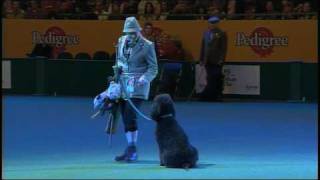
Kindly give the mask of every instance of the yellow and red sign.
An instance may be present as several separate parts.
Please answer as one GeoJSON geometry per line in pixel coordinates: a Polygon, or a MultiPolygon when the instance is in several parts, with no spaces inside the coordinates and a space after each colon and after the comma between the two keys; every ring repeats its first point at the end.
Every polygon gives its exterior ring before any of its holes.
{"type": "MultiPolygon", "coordinates": [[[[300,60],[306,62],[317,62],[317,41],[318,37],[317,30],[317,20],[233,20],[228,21],[221,21],[220,26],[227,34],[228,44],[226,61],[241,62],[278,62],[295,60],[300,60]]],[[[86,52],[92,55],[94,52],[102,50],[110,53],[114,53],[114,44],[121,34],[124,21],[72,20],[28,20],[4,19],[3,24],[3,58],[21,58],[26,57],[26,54],[31,52],[36,44],[49,44],[54,45],[54,50],[56,54],[64,50],[70,52],[74,55],[80,52],[86,52]]],[[[174,38],[180,41],[186,54],[185,59],[192,61],[198,61],[200,54],[202,34],[207,28],[207,21],[195,20],[197,21],[154,21],[153,25],[161,29],[174,38]]],[[[140,22],[142,26],[144,22],[140,22]]]]}

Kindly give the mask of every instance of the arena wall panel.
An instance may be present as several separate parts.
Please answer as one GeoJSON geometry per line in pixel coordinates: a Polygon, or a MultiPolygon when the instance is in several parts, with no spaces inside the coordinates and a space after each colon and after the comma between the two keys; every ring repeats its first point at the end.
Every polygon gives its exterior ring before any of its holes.
{"type": "MultiPolygon", "coordinates": [[[[107,77],[113,74],[112,66],[115,62],[111,61],[95,61],[91,60],[87,61],[83,60],[72,61],[68,60],[55,60],[33,59],[18,60],[16,59],[4,59],[11,62],[11,77],[12,85],[10,89],[2,89],[4,93],[23,94],[31,94],[54,95],[62,96],[66,95],[77,96],[89,96],[93,97],[99,93],[105,90],[107,83],[107,77]]],[[[227,98],[252,99],[286,100],[295,101],[318,101],[318,70],[317,63],[306,63],[298,62],[270,62],[266,63],[250,62],[228,62],[227,65],[249,65],[260,66],[260,91],[259,95],[250,95],[226,94],[223,96],[227,98]]],[[[178,88],[177,97],[185,99],[190,97],[195,82],[194,71],[195,63],[184,62],[182,68],[182,76],[178,88]]],[[[158,84],[159,73],[151,87],[151,99],[155,94],[155,90],[158,84]]],[[[159,62],[159,68],[163,66],[163,62],[159,62]]]]}

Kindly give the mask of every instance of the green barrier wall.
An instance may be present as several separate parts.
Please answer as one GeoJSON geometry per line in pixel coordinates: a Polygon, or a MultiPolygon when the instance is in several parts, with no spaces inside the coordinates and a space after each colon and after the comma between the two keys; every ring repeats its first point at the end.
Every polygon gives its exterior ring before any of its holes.
{"type": "MultiPolygon", "coordinates": [[[[11,67],[12,89],[3,89],[3,92],[8,93],[24,94],[61,95],[95,96],[106,88],[107,77],[113,75],[112,66],[114,61],[91,61],[69,60],[26,59],[21,60],[5,59],[11,61],[11,67]]],[[[233,97],[240,98],[280,100],[286,100],[299,101],[304,99],[308,101],[317,101],[318,97],[318,70],[317,63],[286,62],[288,63],[235,63],[229,62],[226,64],[233,64],[260,65],[260,78],[261,93],[259,96],[237,95],[226,95],[226,97],[233,97]]],[[[184,62],[182,68],[182,77],[177,92],[177,97],[186,98],[191,94],[194,81],[194,64],[186,62],[184,62]]],[[[160,72],[151,87],[151,97],[154,96],[160,72]]],[[[159,63],[159,73],[163,63],[161,60],[159,63]]]]}
{"type": "Polygon", "coordinates": [[[6,92],[22,94],[31,94],[35,93],[36,87],[36,61],[15,60],[12,60],[11,63],[11,77],[12,89],[8,90],[3,90],[3,92],[6,92]]]}
{"type": "Polygon", "coordinates": [[[301,77],[301,86],[302,96],[306,98],[306,100],[311,101],[318,101],[318,64],[310,63],[304,63],[301,70],[302,79],[301,77]]]}

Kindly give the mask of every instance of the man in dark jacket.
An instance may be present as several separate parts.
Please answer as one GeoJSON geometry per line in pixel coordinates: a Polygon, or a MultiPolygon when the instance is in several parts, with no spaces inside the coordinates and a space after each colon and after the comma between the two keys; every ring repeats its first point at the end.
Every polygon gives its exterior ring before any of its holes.
{"type": "Polygon", "coordinates": [[[219,100],[222,96],[223,86],[223,81],[222,66],[225,60],[226,53],[227,47],[227,39],[226,35],[218,26],[220,19],[216,16],[209,18],[208,23],[209,21],[209,28],[203,35],[201,51],[200,58],[200,65],[204,65],[207,73],[207,85],[203,91],[200,95],[200,99],[204,101],[215,101],[219,100]]]}

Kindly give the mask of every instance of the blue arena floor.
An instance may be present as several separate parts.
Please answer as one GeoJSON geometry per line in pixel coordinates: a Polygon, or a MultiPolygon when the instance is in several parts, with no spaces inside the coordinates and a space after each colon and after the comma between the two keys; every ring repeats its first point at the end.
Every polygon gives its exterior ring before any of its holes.
{"type": "MultiPolygon", "coordinates": [[[[114,162],[113,158],[124,150],[126,143],[122,122],[113,138],[112,148],[108,146],[107,136],[104,132],[106,118],[100,117],[93,120],[89,118],[92,114],[92,98],[58,97],[23,96],[3,96],[3,162],[2,171],[4,179],[16,178],[31,179],[66,178],[79,179],[85,178],[122,179],[193,179],[230,179],[234,178],[251,179],[263,178],[272,179],[292,178],[297,179],[317,179],[317,104],[289,103],[237,103],[233,102],[215,103],[193,102],[176,102],[177,119],[188,135],[191,142],[199,151],[199,164],[198,168],[188,170],[178,169],[170,169],[159,166],[158,151],[154,136],[155,123],[139,118],[139,140],[138,144],[139,162],[127,164],[114,162]]],[[[151,102],[146,102],[142,108],[143,112],[148,113],[151,102]]]]}

